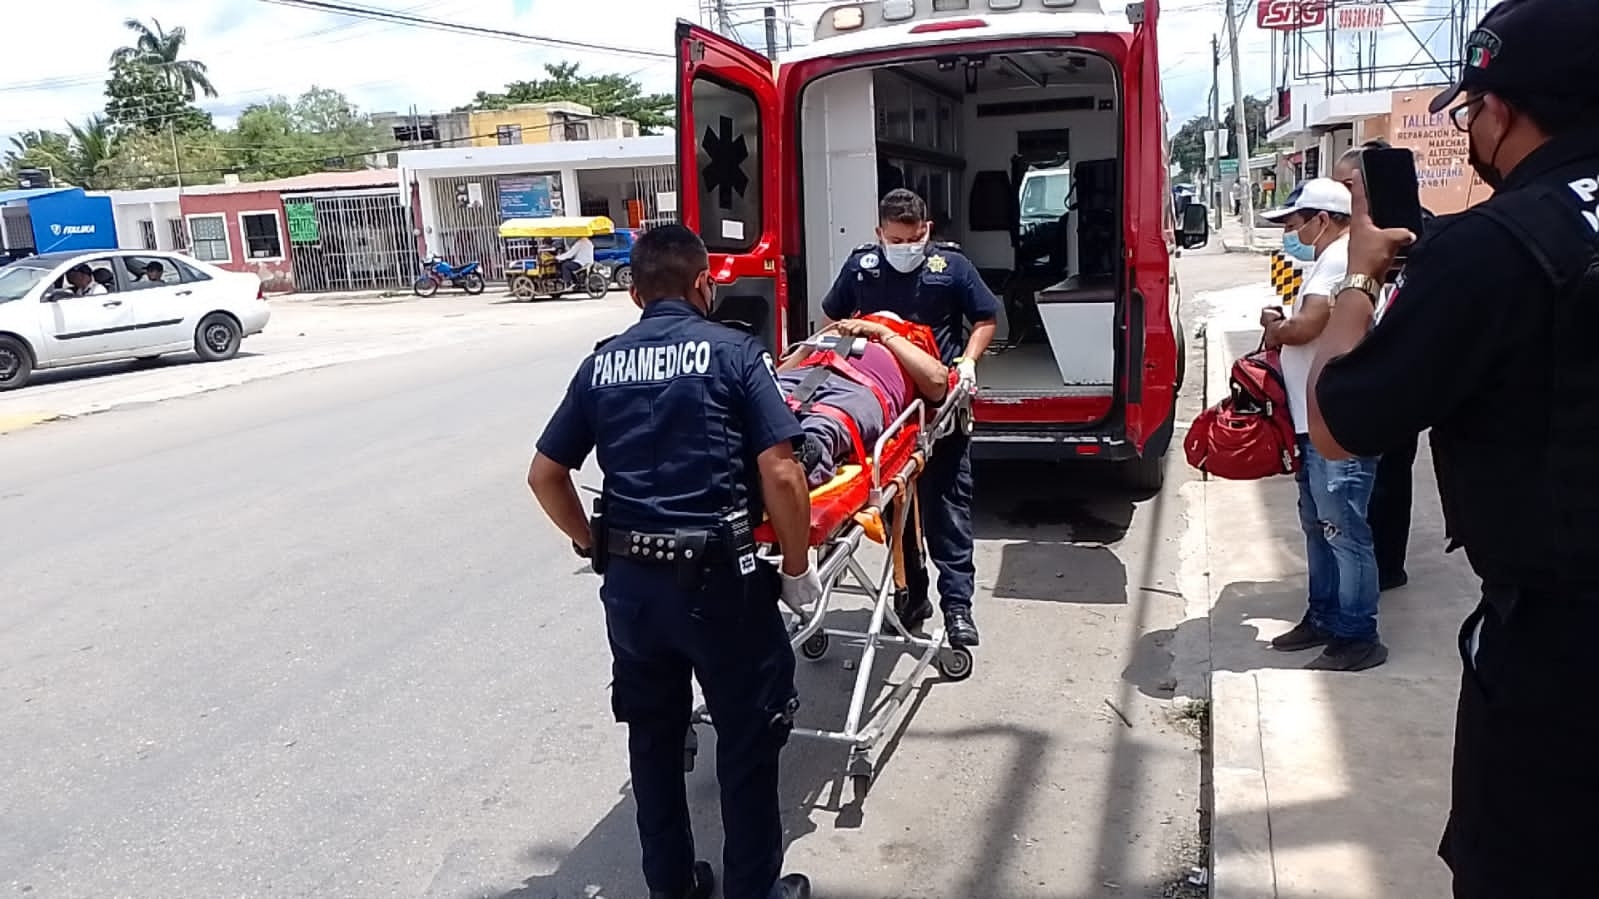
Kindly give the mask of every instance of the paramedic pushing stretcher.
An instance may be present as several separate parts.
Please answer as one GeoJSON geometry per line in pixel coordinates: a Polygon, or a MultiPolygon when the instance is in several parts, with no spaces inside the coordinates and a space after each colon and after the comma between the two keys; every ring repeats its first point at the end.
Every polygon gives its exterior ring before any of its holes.
{"type": "Polygon", "coordinates": [[[725,899],[807,899],[811,889],[802,874],[779,878],[783,854],[777,764],[798,707],[792,650],[778,604],[780,596],[803,607],[819,601],[821,589],[809,555],[809,494],[794,453],[803,433],[777,382],[773,360],[754,337],[705,318],[714,296],[705,245],[694,233],[674,224],[647,231],[632,249],[632,297],[644,309],[640,322],[601,344],[583,361],[537,445],[528,480],[542,508],[604,578],[600,591],[613,659],[612,707],[616,719],[628,725],[629,757],[644,871],[651,899],[709,899],[715,884],[710,864],[696,860],[684,780],[683,747],[692,712],[692,676],[700,682],[718,738],[716,758],[724,831],[725,899]],[[605,480],[593,519],[586,517],[570,477],[593,450],[605,480]],[[756,556],[753,530],[765,512],[773,524],[783,555],[781,574],[756,556]]]}
{"type": "MultiPolygon", "coordinates": [[[[975,386],[975,361],[985,353],[995,332],[999,303],[969,260],[955,250],[928,247],[931,225],[926,203],[910,190],[891,190],[879,204],[878,244],[860,247],[845,264],[821,305],[825,315],[834,321],[876,312],[893,312],[911,322],[927,325],[934,331],[943,363],[957,368],[963,381],[975,386]]],[[[970,608],[975,587],[974,542],[971,519],[972,483],[969,435],[957,429],[934,446],[917,488],[929,553],[939,573],[939,596],[951,645],[977,647],[980,638],[970,608]]],[[[900,618],[910,625],[917,616],[903,613],[900,618]]]]}
{"type": "Polygon", "coordinates": [[[891,313],[878,314],[834,323],[787,355],[779,366],[779,378],[806,434],[800,457],[812,489],[829,482],[845,462],[865,463],[872,448],[888,426],[918,397],[936,406],[948,392],[948,368],[941,363],[929,328],[908,324],[891,313]]]}

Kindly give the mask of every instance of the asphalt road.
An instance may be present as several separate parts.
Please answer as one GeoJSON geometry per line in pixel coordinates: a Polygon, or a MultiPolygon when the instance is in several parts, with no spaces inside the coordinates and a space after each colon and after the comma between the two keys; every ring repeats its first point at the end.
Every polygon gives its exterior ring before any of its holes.
{"type": "MultiPolygon", "coordinates": [[[[258,380],[218,391],[53,423],[0,438],[0,758],[0,883],[7,894],[54,897],[625,897],[642,895],[621,729],[609,720],[607,651],[594,582],[539,514],[522,482],[532,442],[581,355],[628,320],[625,304],[606,304],[539,328],[488,327],[477,341],[258,380]]],[[[1058,899],[1177,896],[1189,866],[1201,863],[1198,727],[1173,709],[1170,640],[1185,611],[1179,583],[1186,470],[1178,460],[1163,495],[1138,499],[1105,487],[1098,469],[979,469],[978,617],[985,636],[973,678],[957,685],[929,676],[881,757],[878,779],[862,802],[846,784],[843,752],[797,739],[784,756],[789,868],[808,872],[827,899],[1058,899]]],[[[839,652],[800,669],[804,725],[838,725],[853,675],[839,652]]],[[[710,740],[690,781],[703,856],[720,858],[710,740]]]]}

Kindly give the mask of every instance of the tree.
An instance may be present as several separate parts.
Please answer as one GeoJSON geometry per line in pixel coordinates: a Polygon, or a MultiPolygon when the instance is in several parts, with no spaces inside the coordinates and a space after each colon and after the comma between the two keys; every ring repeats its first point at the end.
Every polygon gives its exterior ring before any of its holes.
{"type": "Polygon", "coordinates": [[[369,119],[340,92],[314,86],[293,101],[281,96],[246,108],[240,115],[229,140],[236,169],[244,179],[289,177],[325,170],[333,160],[345,159],[344,167],[362,164],[361,160],[372,152],[377,143],[376,131],[369,119]]]}
{"type": "MultiPolygon", "coordinates": [[[[1249,143],[1249,150],[1252,155],[1258,155],[1271,149],[1266,137],[1269,130],[1267,122],[1267,110],[1268,104],[1267,99],[1247,96],[1244,98],[1246,131],[1249,143]]],[[[1229,106],[1224,116],[1224,126],[1230,136],[1235,134],[1236,123],[1234,106],[1229,106]]],[[[1237,142],[1234,137],[1229,137],[1229,147],[1237,142]]]]}
{"type": "Polygon", "coordinates": [[[151,133],[164,133],[170,128],[179,132],[208,131],[214,127],[210,115],[198,109],[177,90],[171,86],[160,72],[137,60],[123,59],[113,63],[106,87],[106,116],[119,131],[141,130],[151,133]]]}
{"type": "Polygon", "coordinates": [[[113,52],[110,62],[114,66],[119,63],[134,63],[145,66],[157,73],[167,88],[180,96],[186,102],[192,103],[198,96],[217,97],[217,92],[208,78],[206,65],[200,61],[181,58],[187,38],[186,29],[180,26],[169,32],[163,29],[158,20],[152,19],[149,26],[130,17],[123,25],[135,34],[136,39],[133,45],[120,48],[113,52]]]}
{"type": "Polygon", "coordinates": [[[105,119],[95,115],[81,124],[68,123],[66,132],[35,131],[12,137],[12,148],[6,153],[3,180],[9,185],[16,185],[19,170],[31,168],[49,169],[56,183],[92,189],[107,189],[117,186],[106,174],[108,165],[118,151],[118,141],[105,119]]]}
{"type": "Polygon", "coordinates": [[[54,176],[59,177],[68,164],[71,151],[70,134],[46,130],[35,130],[12,136],[0,169],[0,184],[7,188],[15,188],[18,184],[18,172],[25,169],[49,169],[54,176]]]}
{"type": "Polygon", "coordinates": [[[1196,116],[1184,124],[1170,139],[1169,154],[1172,162],[1179,164],[1183,172],[1190,176],[1206,170],[1204,132],[1214,129],[1213,120],[1206,116],[1196,116]]]}
{"type": "MultiPolygon", "coordinates": [[[[1197,116],[1190,119],[1171,137],[1169,150],[1172,161],[1181,165],[1183,171],[1191,175],[1206,171],[1204,132],[1215,128],[1210,116],[1197,116]]],[[[1273,145],[1266,139],[1269,129],[1267,121],[1268,100],[1262,98],[1245,97],[1246,123],[1250,154],[1257,155],[1270,151],[1273,145]]],[[[1227,133],[1228,158],[1236,155],[1234,107],[1229,105],[1224,115],[1222,127],[1227,133]]]]}
{"type": "Polygon", "coordinates": [[[188,185],[220,182],[225,172],[230,170],[230,154],[217,134],[204,132],[165,134],[136,131],[118,138],[116,152],[102,169],[101,177],[106,183],[118,188],[176,187],[180,165],[182,183],[188,185]]]}
{"type": "Polygon", "coordinates": [[[547,78],[530,81],[517,81],[507,84],[503,93],[479,92],[465,110],[503,109],[515,104],[562,101],[578,103],[587,106],[598,116],[620,116],[637,121],[643,134],[655,134],[672,123],[671,113],[675,108],[675,98],[669,94],[645,94],[640,83],[630,76],[614,73],[599,75],[582,74],[578,63],[563,62],[544,65],[547,78]]]}

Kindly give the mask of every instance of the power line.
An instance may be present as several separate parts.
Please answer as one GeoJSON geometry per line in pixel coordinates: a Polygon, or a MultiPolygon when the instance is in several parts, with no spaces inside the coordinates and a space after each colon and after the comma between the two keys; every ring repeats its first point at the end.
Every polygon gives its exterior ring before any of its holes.
{"type": "Polygon", "coordinates": [[[508,30],[433,19],[372,7],[366,7],[323,0],[260,0],[263,2],[359,18],[365,18],[434,30],[458,33],[490,38],[626,56],[654,58],[676,58],[673,53],[532,35],[508,30]]]}

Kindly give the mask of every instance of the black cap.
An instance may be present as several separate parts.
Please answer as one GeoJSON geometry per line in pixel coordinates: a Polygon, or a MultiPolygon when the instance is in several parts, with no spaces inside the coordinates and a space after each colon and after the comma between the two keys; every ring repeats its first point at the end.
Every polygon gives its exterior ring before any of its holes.
{"type": "Polygon", "coordinates": [[[1594,0],[1505,0],[1490,10],[1465,43],[1462,71],[1456,83],[1435,97],[1429,107],[1435,115],[1452,105],[1462,93],[1487,92],[1517,96],[1542,95],[1599,99],[1599,14],[1599,3],[1594,0]]]}

